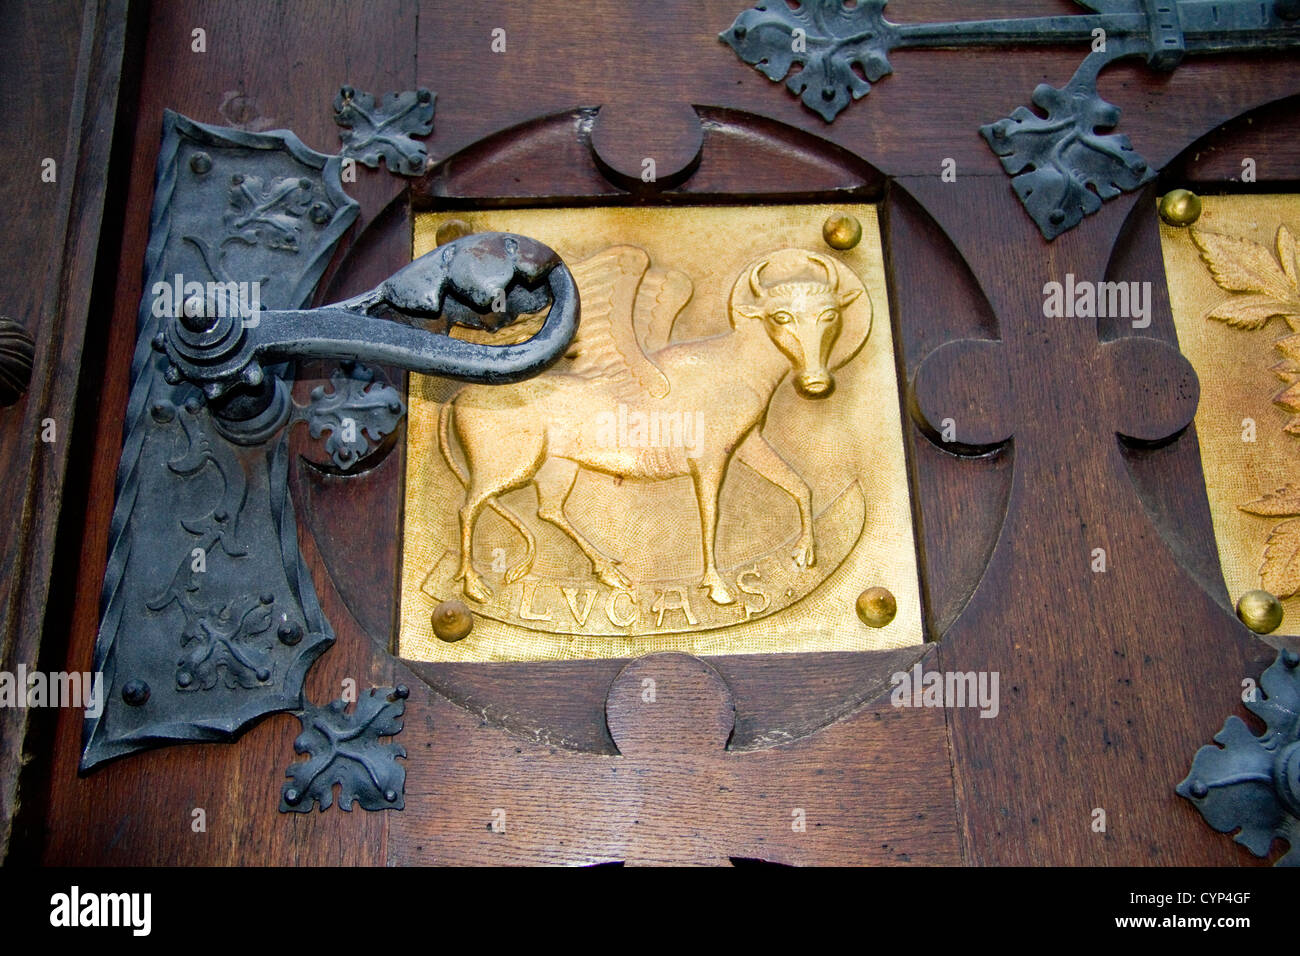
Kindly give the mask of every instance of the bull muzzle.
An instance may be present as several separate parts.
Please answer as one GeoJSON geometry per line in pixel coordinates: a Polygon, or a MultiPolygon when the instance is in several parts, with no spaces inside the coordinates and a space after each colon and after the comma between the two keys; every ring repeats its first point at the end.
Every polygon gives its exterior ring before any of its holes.
{"type": "Polygon", "coordinates": [[[835,389],[835,379],[826,367],[814,370],[805,370],[796,374],[794,378],[794,384],[797,391],[802,395],[808,398],[818,399],[828,397],[835,389]]]}

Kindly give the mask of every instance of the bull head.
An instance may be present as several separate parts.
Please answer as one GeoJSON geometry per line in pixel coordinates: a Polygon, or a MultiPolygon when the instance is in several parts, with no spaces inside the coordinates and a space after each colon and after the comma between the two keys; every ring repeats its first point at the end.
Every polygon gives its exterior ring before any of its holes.
{"type": "Polygon", "coordinates": [[[843,324],[842,311],[861,294],[861,288],[840,294],[838,271],[834,263],[823,255],[809,254],[808,261],[826,273],[826,281],[800,280],[783,282],[770,287],[763,285],[762,274],[770,262],[764,259],[753,267],[748,276],[749,287],[756,301],[754,306],[737,306],[736,311],[748,318],[762,321],[768,337],[789,360],[793,369],[795,389],[807,398],[822,398],[831,394],[836,384],[828,363],[843,324]]]}

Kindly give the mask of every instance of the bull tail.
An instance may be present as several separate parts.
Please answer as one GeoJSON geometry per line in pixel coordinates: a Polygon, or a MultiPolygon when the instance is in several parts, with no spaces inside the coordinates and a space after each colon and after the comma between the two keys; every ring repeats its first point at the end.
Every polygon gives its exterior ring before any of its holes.
{"type": "Polygon", "coordinates": [[[451,453],[449,441],[449,427],[454,401],[447,401],[441,405],[439,413],[438,430],[439,445],[442,456],[452,472],[460,482],[462,486],[468,487],[469,481],[469,475],[455,459],[451,453]]]}
{"type": "MultiPolygon", "coordinates": [[[[535,537],[517,515],[498,501],[494,496],[487,500],[488,506],[514,528],[525,541],[526,551],[523,558],[509,568],[504,577],[504,583],[508,584],[520,579],[530,571],[535,560],[537,547],[535,537]]],[[[449,401],[442,404],[439,413],[438,432],[439,446],[443,457],[452,472],[464,487],[468,488],[470,476],[452,454],[449,440],[450,434],[450,422],[454,401],[449,401]]]]}

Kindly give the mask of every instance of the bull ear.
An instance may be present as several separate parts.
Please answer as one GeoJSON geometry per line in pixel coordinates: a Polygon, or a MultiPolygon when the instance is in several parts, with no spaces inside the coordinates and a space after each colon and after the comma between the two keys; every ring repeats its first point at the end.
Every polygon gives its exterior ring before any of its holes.
{"type": "Polygon", "coordinates": [[[734,311],[748,319],[755,320],[761,320],[764,316],[764,310],[756,306],[735,306],[734,311]]]}
{"type": "Polygon", "coordinates": [[[863,290],[861,289],[856,289],[840,295],[838,302],[841,309],[847,306],[853,302],[859,297],[863,290]]]}

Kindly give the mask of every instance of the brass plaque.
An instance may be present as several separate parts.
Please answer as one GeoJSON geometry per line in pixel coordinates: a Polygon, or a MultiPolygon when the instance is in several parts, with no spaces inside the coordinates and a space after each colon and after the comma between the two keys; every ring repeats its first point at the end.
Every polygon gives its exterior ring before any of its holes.
{"type": "Polygon", "coordinates": [[[923,640],[914,536],[902,439],[899,397],[876,208],[803,206],[541,209],[423,214],[416,219],[414,254],[434,249],[440,224],[463,219],[472,231],[508,231],[534,237],[558,251],[575,275],[581,299],[581,326],[569,355],[546,374],[512,386],[469,386],[416,375],[410,381],[399,654],[429,661],[555,660],[635,656],[670,649],[699,655],[895,648],[923,640]],[[446,600],[461,600],[473,613],[473,630],[456,643],[435,636],[430,614],[446,600]],[[897,615],[884,627],[867,627],[855,611],[856,598],[870,587],[885,587],[897,598],[897,615]],[[827,246],[822,225],[835,212],[859,219],[863,239],[845,252],[827,246]]]}
{"type": "Polygon", "coordinates": [[[1286,618],[1293,622],[1300,611],[1300,383],[1300,287],[1297,283],[1296,236],[1300,234],[1300,196],[1204,197],[1201,217],[1189,229],[1161,225],[1163,252],[1180,348],[1200,377],[1201,397],[1195,421],[1220,561],[1231,600],[1235,603],[1244,592],[1261,587],[1282,598],[1286,618]]]}

